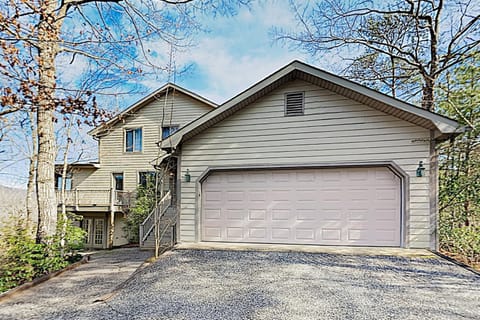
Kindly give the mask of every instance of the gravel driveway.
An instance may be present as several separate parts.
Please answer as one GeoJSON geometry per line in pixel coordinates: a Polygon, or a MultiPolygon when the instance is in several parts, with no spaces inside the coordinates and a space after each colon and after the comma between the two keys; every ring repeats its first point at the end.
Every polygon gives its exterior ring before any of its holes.
{"type": "Polygon", "coordinates": [[[76,307],[72,306],[72,317],[65,314],[63,318],[82,319],[392,319],[480,319],[480,276],[439,258],[391,257],[300,253],[178,250],[164,255],[155,263],[143,269],[130,279],[125,287],[109,300],[93,304],[81,313],[75,312],[76,307]]]}

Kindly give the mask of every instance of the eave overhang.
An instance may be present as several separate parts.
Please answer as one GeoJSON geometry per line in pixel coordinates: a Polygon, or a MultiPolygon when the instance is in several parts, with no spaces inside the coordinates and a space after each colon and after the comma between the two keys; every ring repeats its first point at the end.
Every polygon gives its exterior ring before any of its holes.
{"type": "Polygon", "coordinates": [[[185,126],[165,140],[159,143],[161,148],[176,148],[180,144],[228,117],[239,110],[257,100],[290,81],[298,79],[311,83],[368,106],[416,125],[433,131],[436,139],[442,140],[465,131],[464,127],[454,120],[381,93],[343,78],[298,61],[293,62],[267,77],[220,106],[185,126]]]}

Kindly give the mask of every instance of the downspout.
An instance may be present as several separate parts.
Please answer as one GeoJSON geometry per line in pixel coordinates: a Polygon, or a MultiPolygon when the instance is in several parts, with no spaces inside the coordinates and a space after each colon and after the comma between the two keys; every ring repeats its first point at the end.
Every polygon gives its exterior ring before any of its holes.
{"type": "Polygon", "coordinates": [[[178,151],[180,150],[176,150],[177,155],[176,182],[176,187],[175,185],[176,193],[176,203],[175,222],[175,232],[173,240],[174,241],[174,245],[178,243],[180,239],[179,240],[180,232],[180,225],[181,203],[181,192],[182,180],[181,157],[181,152],[178,151]]]}
{"type": "Polygon", "coordinates": [[[429,166],[430,204],[430,249],[438,252],[439,246],[439,213],[438,209],[439,193],[438,164],[438,156],[437,141],[435,138],[435,131],[430,129],[430,157],[429,166]]]}

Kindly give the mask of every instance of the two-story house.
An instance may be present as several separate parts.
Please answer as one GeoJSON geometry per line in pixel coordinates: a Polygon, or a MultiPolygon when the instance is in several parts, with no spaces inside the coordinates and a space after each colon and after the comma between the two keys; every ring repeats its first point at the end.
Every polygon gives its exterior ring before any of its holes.
{"type": "Polygon", "coordinates": [[[438,163],[437,144],[456,135],[465,129],[456,121],[388,96],[298,61],[294,61],[217,107],[211,102],[177,86],[169,84],[134,105],[104,125],[90,132],[99,142],[99,163],[78,165],[72,177],[70,196],[68,200],[69,209],[84,216],[82,225],[89,233],[89,245],[101,247],[126,244],[122,229],[122,220],[132,192],[154,169],[168,173],[161,181],[172,180],[172,184],[140,228],[140,242],[145,241],[152,231],[165,230],[171,227],[174,240],[183,245],[243,243],[331,245],[419,248],[436,248],[438,227],[438,163]],[[152,229],[152,220],[159,221],[168,216],[174,217],[174,223],[152,229]]]}
{"type": "MultiPolygon", "coordinates": [[[[163,152],[159,152],[157,143],[177,130],[216,107],[214,103],[202,97],[176,85],[169,83],[131,106],[104,124],[88,132],[98,143],[98,162],[77,164],[70,165],[66,185],[66,196],[65,203],[68,210],[83,217],[81,225],[88,234],[86,241],[87,247],[106,248],[127,244],[128,240],[124,230],[124,219],[129,207],[134,204],[136,190],[138,185],[146,183],[147,178],[154,174],[154,166],[157,159],[161,159],[163,152]]],[[[59,191],[57,198],[60,206],[62,202],[59,191]]],[[[61,176],[57,176],[57,185],[60,185],[61,176]]]]}

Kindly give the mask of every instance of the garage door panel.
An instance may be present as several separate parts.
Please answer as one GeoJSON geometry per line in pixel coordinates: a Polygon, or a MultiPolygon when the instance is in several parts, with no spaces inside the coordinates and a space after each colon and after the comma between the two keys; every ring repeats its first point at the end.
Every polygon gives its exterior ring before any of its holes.
{"type": "Polygon", "coordinates": [[[341,182],[342,178],[342,171],[338,169],[330,169],[322,172],[317,173],[320,175],[321,175],[321,180],[327,182],[333,182],[338,181],[336,182],[341,182]]]}
{"type": "Polygon", "coordinates": [[[212,208],[214,209],[209,208],[205,208],[204,211],[204,219],[209,220],[220,220],[222,217],[222,210],[219,208],[212,208]]]}
{"type": "Polygon", "coordinates": [[[291,190],[289,189],[273,189],[269,192],[270,194],[270,196],[271,200],[278,201],[288,201],[291,195],[291,190]]]}
{"type": "Polygon", "coordinates": [[[348,220],[351,221],[368,221],[371,216],[368,209],[359,210],[355,209],[351,209],[349,210],[348,211],[348,220]]]}
{"type": "Polygon", "coordinates": [[[339,209],[331,208],[324,208],[320,211],[320,215],[323,220],[328,221],[341,221],[343,218],[343,211],[339,209]]]}
{"type": "Polygon", "coordinates": [[[383,230],[379,229],[376,233],[376,239],[379,241],[384,241],[388,242],[395,241],[397,237],[395,229],[383,230]]]}
{"type": "Polygon", "coordinates": [[[204,237],[205,237],[212,240],[213,241],[221,241],[222,239],[222,227],[220,226],[216,227],[212,226],[207,226],[209,227],[204,227],[204,237]]]}
{"type": "Polygon", "coordinates": [[[318,193],[318,190],[316,189],[298,189],[295,191],[296,199],[296,200],[301,201],[313,201],[313,199],[315,199],[318,193]]]}
{"type": "Polygon", "coordinates": [[[287,184],[287,186],[291,178],[291,173],[283,172],[273,172],[272,175],[272,181],[276,183],[281,183],[283,182],[287,184]]]}
{"type": "Polygon", "coordinates": [[[295,240],[305,242],[311,242],[315,241],[315,229],[309,228],[304,228],[298,227],[296,228],[295,229],[295,240]]]}
{"type": "Polygon", "coordinates": [[[320,188],[321,193],[316,193],[321,197],[323,201],[332,202],[341,202],[344,195],[343,190],[339,188],[335,189],[320,188]]]}
{"type": "Polygon", "coordinates": [[[213,204],[213,202],[218,202],[222,201],[222,192],[219,190],[209,190],[204,193],[204,195],[207,205],[210,205],[217,206],[217,204],[213,204]]]}
{"type": "Polygon", "coordinates": [[[340,242],[341,240],[341,229],[339,228],[335,228],[331,226],[330,226],[326,228],[322,228],[320,231],[320,240],[327,241],[331,241],[340,242]]]}
{"type": "Polygon", "coordinates": [[[245,217],[245,210],[241,209],[228,209],[224,210],[226,213],[225,218],[231,221],[238,220],[243,221],[245,217]]]}
{"type": "Polygon", "coordinates": [[[313,209],[297,209],[296,220],[300,222],[307,221],[314,221],[318,219],[319,217],[316,210],[312,208],[313,209]]]}
{"type": "Polygon", "coordinates": [[[400,179],[385,167],[370,168],[316,169],[277,170],[213,173],[202,185],[202,241],[210,241],[319,244],[332,245],[365,245],[400,246],[400,179]]]}
{"type": "Polygon", "coordinates": [[[257,202],[259,201],[263,202],[267,200],[267,193],[265,190],[261,189],[256,189],[258,190],[250,190],[248,193],[248,199],[253,202],[257,202]]]}
{"type": "Polygon", "coordinates": [[[316,178],[315,172],[311,170],[305,170],[300,172],[296,172],[295,177],[297,182],[306,183],[311,183],[315,182],[316,178]]]}
{"type": "Polygon", "coordinates": [[[227,227],[225,231],[226,231],[226,239],[229,240],[240,241],[244,239],[245,238],[244,234],[243,227],[236,227],[230,226],[232,227],[227,227]]]}
{"type": "Polygon", "coordinates": [[[389,201],[398,199],[398,194],[396,189],[392,188],[386,188],[382,189],[377,187],[375,190],[375,200],[380,202],[383,201],[389,201]]]}
{"type": "Polygon", "coordinates": [[[293,207],[293,201],[285,200],[272,200],[270,204],[269,202],[268,208],[272,210],[288,210],[292,211],[293,207]]]}
{"type": "Polygon", "coordinates": [[[363,242],[367,243],[369,238],[368,236],[368,232],[369,230],[365,228],[352,227],[347,230],[348,237],[348,241],[357,242],[363,242]]]}
{"type": "Polygon", "coordinates": [[[265,221],[267,218],[267,213],[266,209],[252,209],[248,211],[248,219],[251,221],[265,221]]]}
{"type": "Polygon", "coordinates": [[[291,230],[288,228],[278,228],[272,227],[272,241],[277,242],[288,242],[290,239],[291,230]]]}
{"type": "Polygon", "coordinates": [[[287,209],[284,209],[276,208],[271,210],[272,214],[272,222],[279,221],[287,221],[290,219],[291,215],[291,210],[287,209]]]}
{"type": "Polygon", "coordinates": [[[233,184],[240,183],[244,182],[244,174],[234,172],[236,173],[231,173],[223,177],[226,177],[223,179],[218,179],[222,182],[226,182],[229,184],[233,184]]]}
{"type": "Polygon", "coordinates": [[[248,231],[248,238],[253,241],[265,241],[263,240],[267,238],[267,229],[266,227],[262,228],[256,227],[258,228],[249,228],[248,231]]]}

